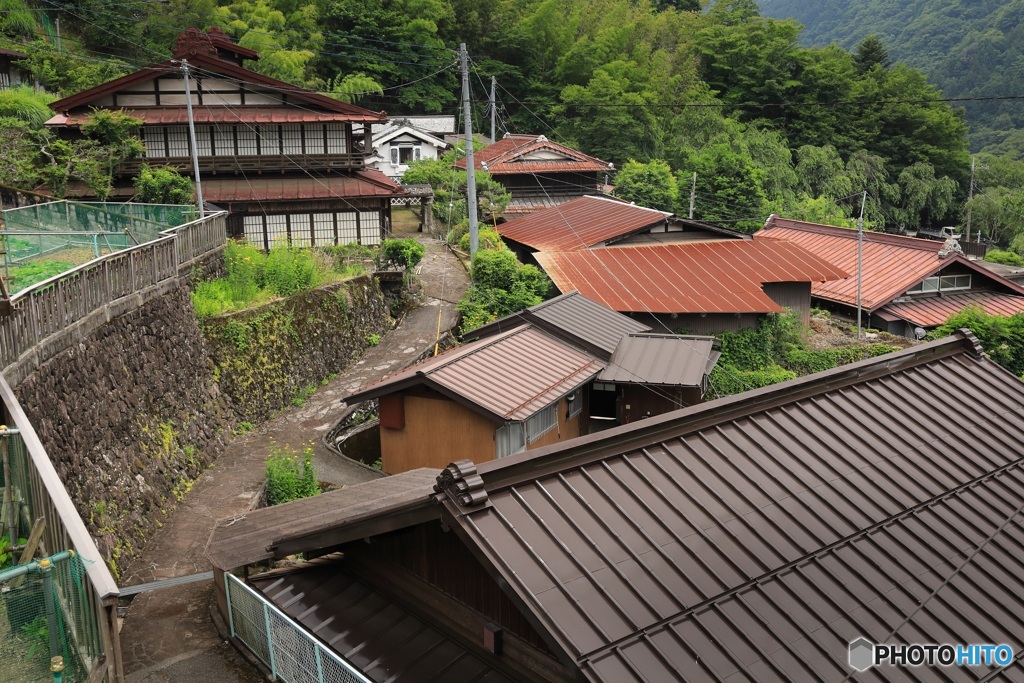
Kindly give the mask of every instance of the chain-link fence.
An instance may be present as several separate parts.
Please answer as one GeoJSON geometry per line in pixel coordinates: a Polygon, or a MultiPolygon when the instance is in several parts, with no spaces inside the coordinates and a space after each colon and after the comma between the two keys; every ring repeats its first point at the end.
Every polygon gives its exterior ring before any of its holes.
{"type": "Polygon", "coordinates": [[[369,679],[314,638],[299,625],[251,588],[231,574],[225,574],[229,618],[232,636],[238,637],[271,671],[274,677],[288,683],[371,683],[369,679]]]}
{"type": "Polygon", "coordinates": [[[61,656],[64,666],[64,681],[75,683],[87,681],[88,675],[83,655],[90,659],[97,654],[80,650],[90,639],[79,637],[81,629],[88,627],[91,607],[85,584],[86,572],[82,559],[76,554],[65,551],[53,557],[0,571],[0,680],[30,683],[52,680],[50,664],[53,656],[61,656]]]}
{"type": "Polygon", "coordinates": [[[39,281],[39,276],[49,277],[69,268],[99,257],[158,239],[161,231],[195,220],[197,208],[186,205],[128,204],[120,203],[56,201],[3,211],[3,224],[0,228],[0,249],[3,253],[4,277],[10,280],[9,290],[11,294],[39,281]]]}

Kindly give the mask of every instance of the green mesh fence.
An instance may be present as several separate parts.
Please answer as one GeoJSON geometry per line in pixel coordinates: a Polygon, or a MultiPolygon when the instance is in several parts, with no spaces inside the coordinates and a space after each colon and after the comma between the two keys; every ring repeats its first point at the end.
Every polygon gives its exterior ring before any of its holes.
{"type": "MultiPolygon", "coordinates": [[[[88,618],[91,605],[87,595],[85,566],[79,556],[61,552],[46,571],[38,560],[29,565],[36,570],[7,580],[0,580],[0,680],[30,683],[52,680],[50,662],[53,655],[62,655],[65,666],[64,680],[75,683],[87,681],[87,663],[97,654],[81,647],[91,639],[81,637],[80,630],[89,624],[88,618]]],[[[0,572],[1,579],[6,572],[0,572]]]]}
{"type": "Polygon", "coordinates": [[[195,206],[175,205],[58,201],[7,210],[2,213],[3,224],[0,228],[0,249],[3,253],[4,277],[8,279],[8,290],[13,293],[100,256],[155,240],[161,231],[195,220],[198,216],[195,206]]]}

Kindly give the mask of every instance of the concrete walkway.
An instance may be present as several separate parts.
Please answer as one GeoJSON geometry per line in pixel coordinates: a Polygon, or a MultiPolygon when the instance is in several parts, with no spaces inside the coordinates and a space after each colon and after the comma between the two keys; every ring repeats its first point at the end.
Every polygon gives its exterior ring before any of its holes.
{"type": "MultiPolygon", "coordinates": [[[[296,447],[303,443],[314,442],[320,478],[342,486],[373,478],[375,474],[329,452],[320,441],[345,406],[342,398],[355,389],[402,367],[435,343],[440,312],[440,330],[450,330],[456,319],[455,305],[469,283],[464,267],[441,243],[427,236],[416,236],[429,249],[417,270],[425,298],[421,306],[409,312],[399,326],[343,373],[310,397],[302,407],[290,408],[248,434],[234,438],[213,466],[198,481],[181,505],[173,511],[121,579],[123,586],[182,576],[211,569],[203,552],[215,520],[249,511],[260,489],[270,440],[296,447]]],[[[212,681],[248,683],[263,679],[232,647],[219,638],[211,620],[212,586],[208,582],[140,594],[135,598],[122,625],[121,640],[127,680],[133,683],[161,683],[173,681],[212,681]]]]}

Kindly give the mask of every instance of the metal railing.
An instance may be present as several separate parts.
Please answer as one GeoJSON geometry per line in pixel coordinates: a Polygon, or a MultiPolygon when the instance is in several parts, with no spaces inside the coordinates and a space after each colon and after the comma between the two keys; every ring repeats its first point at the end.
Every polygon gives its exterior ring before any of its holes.
{"type": "Polygon", "coordinates": [[[0,315],[0,367],[5,369],[19,359],[21,355],[45,339],[108,304],[146,288],[178,277],[180,270],[199,258],[226,243],[226,212],[219,212],[208,217],[162,231],[158,239],[100,257],[21,291],[11,297],[11,311],[6,315],[0,315]]]}
{"type": "Polygon", "coordinates": [[[43,554],[73,549],[84,567],[84,575],[81,579],[82,599],[74,602],[74,607],[67,609],[67,629],[71,637],[76,656],[92,681],[123,681],[120,646],[117,630],[116,608],[119,589],[36,433],[7,382],[0,375],[0,406],[4,425],[15,427],[2,437],[6,444],[10,463],[12,498],[19,535],[28,531],[38,519],[43,519],[43,530],[39,546],[43,554]]]}
{"type": "Polygon", "coordinates": [[[289,683],[372,683],[366,676],[321,643],[264,597],[233,575],[225,573],[225,586],[231,635],[238,638],[270,670],[273,677],[289,683]]]}

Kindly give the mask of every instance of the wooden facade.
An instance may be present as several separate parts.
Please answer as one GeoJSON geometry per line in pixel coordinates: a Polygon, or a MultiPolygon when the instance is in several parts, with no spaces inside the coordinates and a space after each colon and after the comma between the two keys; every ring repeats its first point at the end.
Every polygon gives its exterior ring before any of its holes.
{"type": "MultiPolygon", "coordinates": [[[[454,459],[469,459],[477,463],[495,460],[497,451],[495,433],[504,423],[491,419],[463,404],[425,387],[419,387],[384,396],[380,400],[382,470],[391,475],[421,467],[442,469],[454,459]],[[384,425],[402,425],[397,427],[384,425]]],[[[574,438],[586,433],[583,425],[585,410],[569,418],[569,402],[563,397],[557,404],[557,421],[554,427],[526,446],[527,450],[574,438]]]]}

